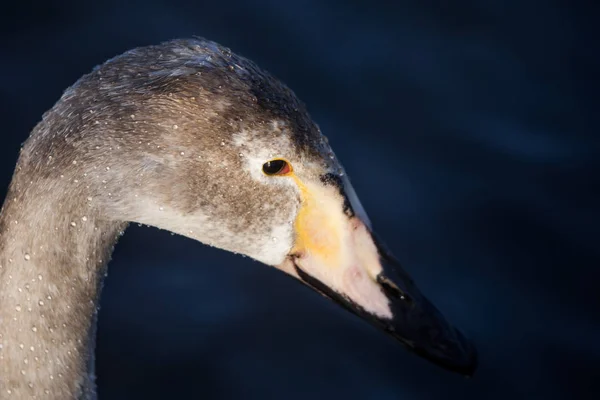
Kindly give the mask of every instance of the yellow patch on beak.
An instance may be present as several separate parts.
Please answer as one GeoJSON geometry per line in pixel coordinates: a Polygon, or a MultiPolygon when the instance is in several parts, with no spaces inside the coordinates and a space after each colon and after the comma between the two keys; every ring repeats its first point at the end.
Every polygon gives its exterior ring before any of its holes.
{"type": "Polygon", "coordinates": [[[297,176],[291,175],[300,189],[301,199],[301,207],[295,221],[295,227],[296,239],[293,252],[308,255],[319,258],[322,263],[330,267],[336,267],[342,264],[342,243],[348,218],[342,212],[343,200],[335,188],[301,182],[297,176]]]}
{"type": "Polygon", "coordinates": [[[336,187],[313,181],[302,182],[295,174],[290,174],[300,191],[301,204],[294,223],[295,235],[295,242],[291,252],[296,256],[292,259],[288,258],[278,267],[330,297],[333,292],[374,315],[391,320],[392,316],[389,300],[377,280],[377,276],[382,270],[377,249],[368,229],[357,216],[349,216],[344,213],[344,198],[336,187]]]}

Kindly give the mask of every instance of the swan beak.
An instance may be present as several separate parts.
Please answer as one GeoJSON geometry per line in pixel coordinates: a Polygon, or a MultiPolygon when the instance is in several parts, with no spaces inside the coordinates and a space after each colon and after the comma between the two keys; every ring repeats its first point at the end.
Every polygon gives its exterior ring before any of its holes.
{"type": "Polygon", "coordinates": [[[395,259],[376,238],[367,225],[366,216],[362,218],[344,209],[344,204],[349,204],[343,186],[336,191],[331,186],[302,184],[301,189],[303,202],[295,222],[296,240],[292,252],[279,268],[293,275],[312,288],[383,330],[420,356],[444,368],[470,377],[477,367],[477,353],[473,345],[457,329],[450,325],[430,301],[422,294],[409,276],[395,259]]]}

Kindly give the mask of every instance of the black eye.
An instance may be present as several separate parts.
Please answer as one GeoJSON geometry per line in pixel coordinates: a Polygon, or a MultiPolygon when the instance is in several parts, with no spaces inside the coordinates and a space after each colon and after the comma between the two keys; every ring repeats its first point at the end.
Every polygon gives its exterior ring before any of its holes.
{"type": "Polygon", "coordinates": [[[263,164],[263,172],[267,175],[284,175],[290,172],[291,168],[287,162],[283,160],[272,160],[263,164]]]}

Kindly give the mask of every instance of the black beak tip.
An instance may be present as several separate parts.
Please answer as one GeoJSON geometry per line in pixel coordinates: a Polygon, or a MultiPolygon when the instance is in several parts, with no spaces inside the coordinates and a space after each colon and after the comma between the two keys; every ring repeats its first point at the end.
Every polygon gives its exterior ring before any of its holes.
{"type": "Polygon", "coordinates": [[[302,281],[332,300],[338,303],[350,311],[369,321],[409,348],[418,355],[445,369],[462,375],[469,378],[473,376],[478,364],[478,355],[475,346],[461,332],[449,325],[437,310],[424,298],[417,292],[418,296],[413,297],[418,300],[415,304],[413,299],[405,294],[395,283],[383,275],[377,277],[378,282],[388,294],[397,314],[403,318],[389,320],[380,318],[367,312],[361,307],[305,272],[294,262],[295,270],[302,281]],[[412,321],[406,317],[415,306],[421,310],[412,321]],[[427,329],[432,326],[438,329],[427,329]],[[423,322],[419,323],[420,318],[423,322]]]}
{"type": "Polygon", "coordinates": [[[443,362],[442,366],[468,378],[472,377],[478,367],[478,353],[476,348],[471,341],[464,336],[460,331],[456,330],[455,332],[457,341],[456,356],[449,361],[443,362]]]}
{"type": "Polygon", "coordinates": [[[463,335],[459,331],[455,331],[455,342],[446,342],[447,346],[442,349],[436,346],[434,351],[431,347],[425,348],[414,346],[409,346],[416,354],[431,362],[436,365],[449,371],[457,373],[467,378],[472,378],[478,366],[478,353],[474,345],[463,335]]]}
{"type": "Polygon", "coordinates": [[[476,349],[472,348],[468,356],[466,363],[453,367],[454,371],[462,375],[466,378],[472,378],[474,375],[478,367],[478,354],[476,349]]]}
{"type": "Polygon", "coordinates": [[[478,357],[479,359],[477,348],[465,337],[459,333],[464,344],[467,352],[467,362],[465,366],[461,372],[465,377],[469,378],[473,377],[475,372],[478,367],[479,362],[478,357]]]}

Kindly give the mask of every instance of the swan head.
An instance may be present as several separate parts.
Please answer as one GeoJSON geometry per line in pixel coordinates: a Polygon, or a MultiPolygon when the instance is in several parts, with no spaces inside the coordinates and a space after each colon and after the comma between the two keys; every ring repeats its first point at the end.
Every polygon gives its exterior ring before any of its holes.
{"type": "Polygon", "coordinates": [[[248,60],[210,41],[198,39],[174,41],[130,51],[103,64],[67,90],[25,146],[31,162],[52,159],[52,168],[41,164],[37,171],[48,176],[67,170],[72,187],[68,196],[80,196],[94,209],[98,218],[143,223],[181,234],[219,248],[244,255],[280,269],[382,329],[420,355],[446,368],[470,375],[476,367],[476,353],[473,346],[451,325],[421,293],[407,274],[379,242],[342,166],[304,106],[288,88],[248,60]]]}

